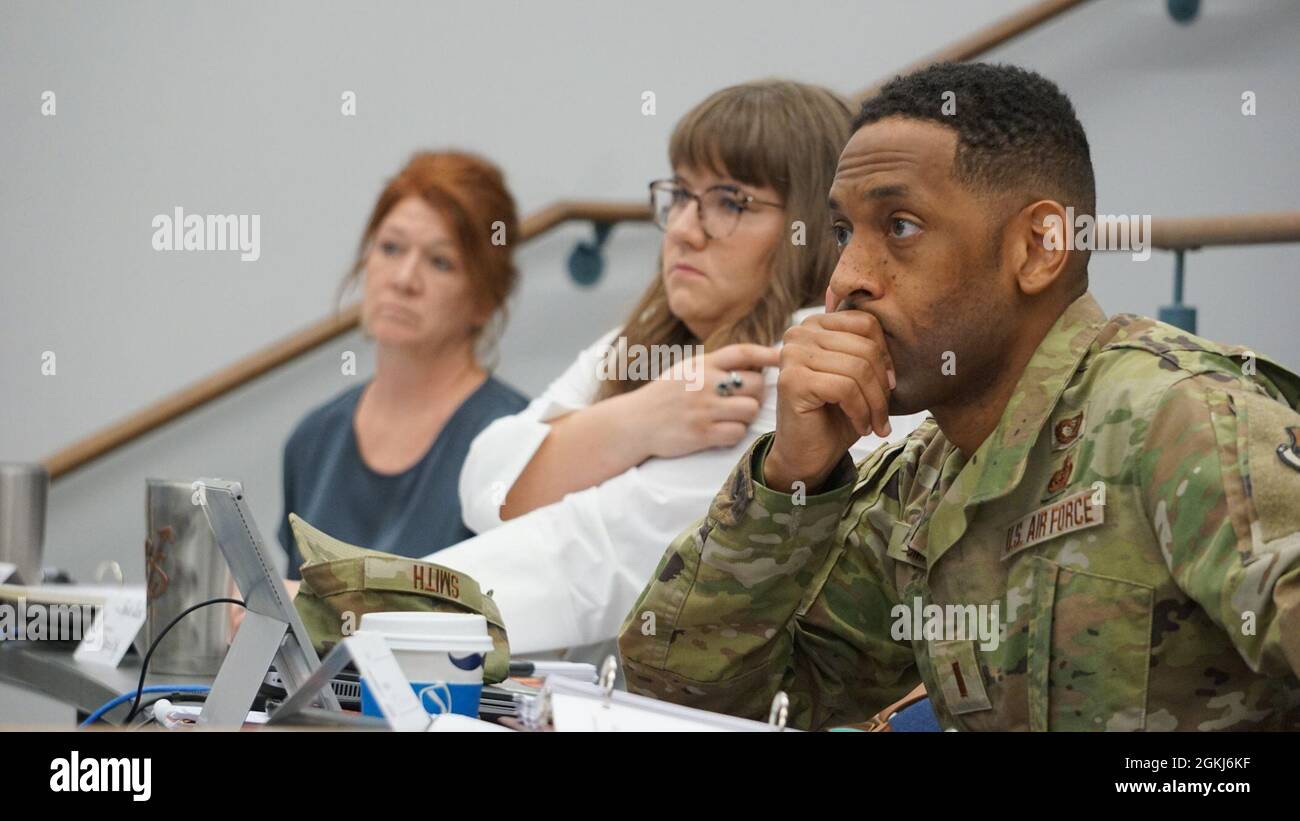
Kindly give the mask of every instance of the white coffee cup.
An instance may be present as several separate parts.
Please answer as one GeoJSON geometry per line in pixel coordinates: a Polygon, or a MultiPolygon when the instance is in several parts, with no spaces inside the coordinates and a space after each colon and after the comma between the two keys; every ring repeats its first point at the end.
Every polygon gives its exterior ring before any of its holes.
{"type": "MultiPolygon", "coordinates": [[[[358,632],[380,635],[392,651],[399,666],[427,711],[433,715],[450,712],[477,717],[483,680],[484,658],[494,647],[483,615],[430,612],[374,612],[362,615],[358,632]]],[[[363,678],[362,683],[362,712],[371,715],[380,714],[363,678]]]]}

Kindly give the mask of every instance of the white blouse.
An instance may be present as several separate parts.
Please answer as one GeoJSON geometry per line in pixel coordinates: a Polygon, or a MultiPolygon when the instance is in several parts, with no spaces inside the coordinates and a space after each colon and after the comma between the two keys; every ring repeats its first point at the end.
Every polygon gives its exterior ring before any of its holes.
{"type": "MultiPolygon", "coordinates": [[[[461,472],[459,489],[464,522],[480,535],[432,554],[425,559],[468,574],[494,596],[508,631],[512,653],[534,653],[591,644],[614,638],[672,540],[705,513],[726,477],[758,436],[775,428],[777,368],[764,369],[766,392],[759,411],[743,440],[731,448],[715,448],[676,458],[653,458],[591,488],[566,495],[562,500],[502,523],[499,505],[549,433],[548,421],[593,404],[599,387],[598,364],[620,329],[615,329],[581,352],[575,362],[520,414],[497,419],[474,439],[461,472]]],[[[923,413],[891,419],[893,441],[907,436],[927,416],[923,413]]],[[[862,438],[850,450],[857,462],[884,443],[873,435],[862,438]]],[[[824,309],[808,308],[794,314],[794,324],[824,309]]]]}

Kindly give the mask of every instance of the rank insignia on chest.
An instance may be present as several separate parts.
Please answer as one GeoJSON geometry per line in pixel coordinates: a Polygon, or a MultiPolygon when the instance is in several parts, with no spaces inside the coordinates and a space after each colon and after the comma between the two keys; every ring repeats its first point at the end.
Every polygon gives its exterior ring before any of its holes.
{"type": "Polygon", "coordinates": [[[1045,500],[1062,492],[1069,485],[1074,467],[1074,453],[1068,453],[1060,466],[1050,477],[1043,499],[1045,500]]]}
{"type": "Polygon", "coordinates": [[[1053,434],[1053,450],[1060,450],[1070,446],[1077,440],[1083,429],[1084,421],[1084,413],[1081,411],[1074,415],[1060,420],[1055,423],[1052,430],[1053,434]]]}

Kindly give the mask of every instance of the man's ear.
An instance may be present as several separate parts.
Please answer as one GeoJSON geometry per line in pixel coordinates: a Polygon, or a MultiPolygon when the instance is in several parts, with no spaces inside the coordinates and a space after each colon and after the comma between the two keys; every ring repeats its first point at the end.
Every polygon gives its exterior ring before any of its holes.
{"type": "Polygon", "coordinates": [[[1039,200],[1025,207],[1011,219],[1004,234],[1004,253],[1008,254],[1014,276],[1021,292],[1028,296],[1036,296],[1046,291],[1059,280],[1068,267],[1072,254],[1074,226],[1066,219],[1070,212],[1059,202],[1052,200],[1039,200]]]}

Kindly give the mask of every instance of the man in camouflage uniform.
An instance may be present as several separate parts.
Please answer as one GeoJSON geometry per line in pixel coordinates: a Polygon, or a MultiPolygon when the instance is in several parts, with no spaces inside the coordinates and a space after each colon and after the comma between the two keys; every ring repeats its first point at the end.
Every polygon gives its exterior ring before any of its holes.
{"type": "Polygon", "coordinates": [[[942,726],[966,730],[1300,730],[1300,378],[1245,349],[1219,345],[1150,319],[1124,314],[1108,320],[1086,288],[1086,255],[1042,240],[1064,201],[1092,210],[1092,176],[1086,141],[1067,99],[1047,80],[1015,68],[970,64],[934,67],[893,82],[864,106],[830,192],[844,251],[827,302],[849,309],[811,318],[785,336],[776,431],[755,442],[698,526],[677,538],[629,616],[620,640],[629,690],[701,708],[764,719],[778,689],[790,695],[792,724],[815,729],[858,723],[923,681],[942,726]],[[880,449],[855,469],[845,451],[856,436],[921,407],[933,414],[908,440],[880,449]],[[957,114],[947,121],[936,110],[946,90],[955,90],[957,114]]]}

